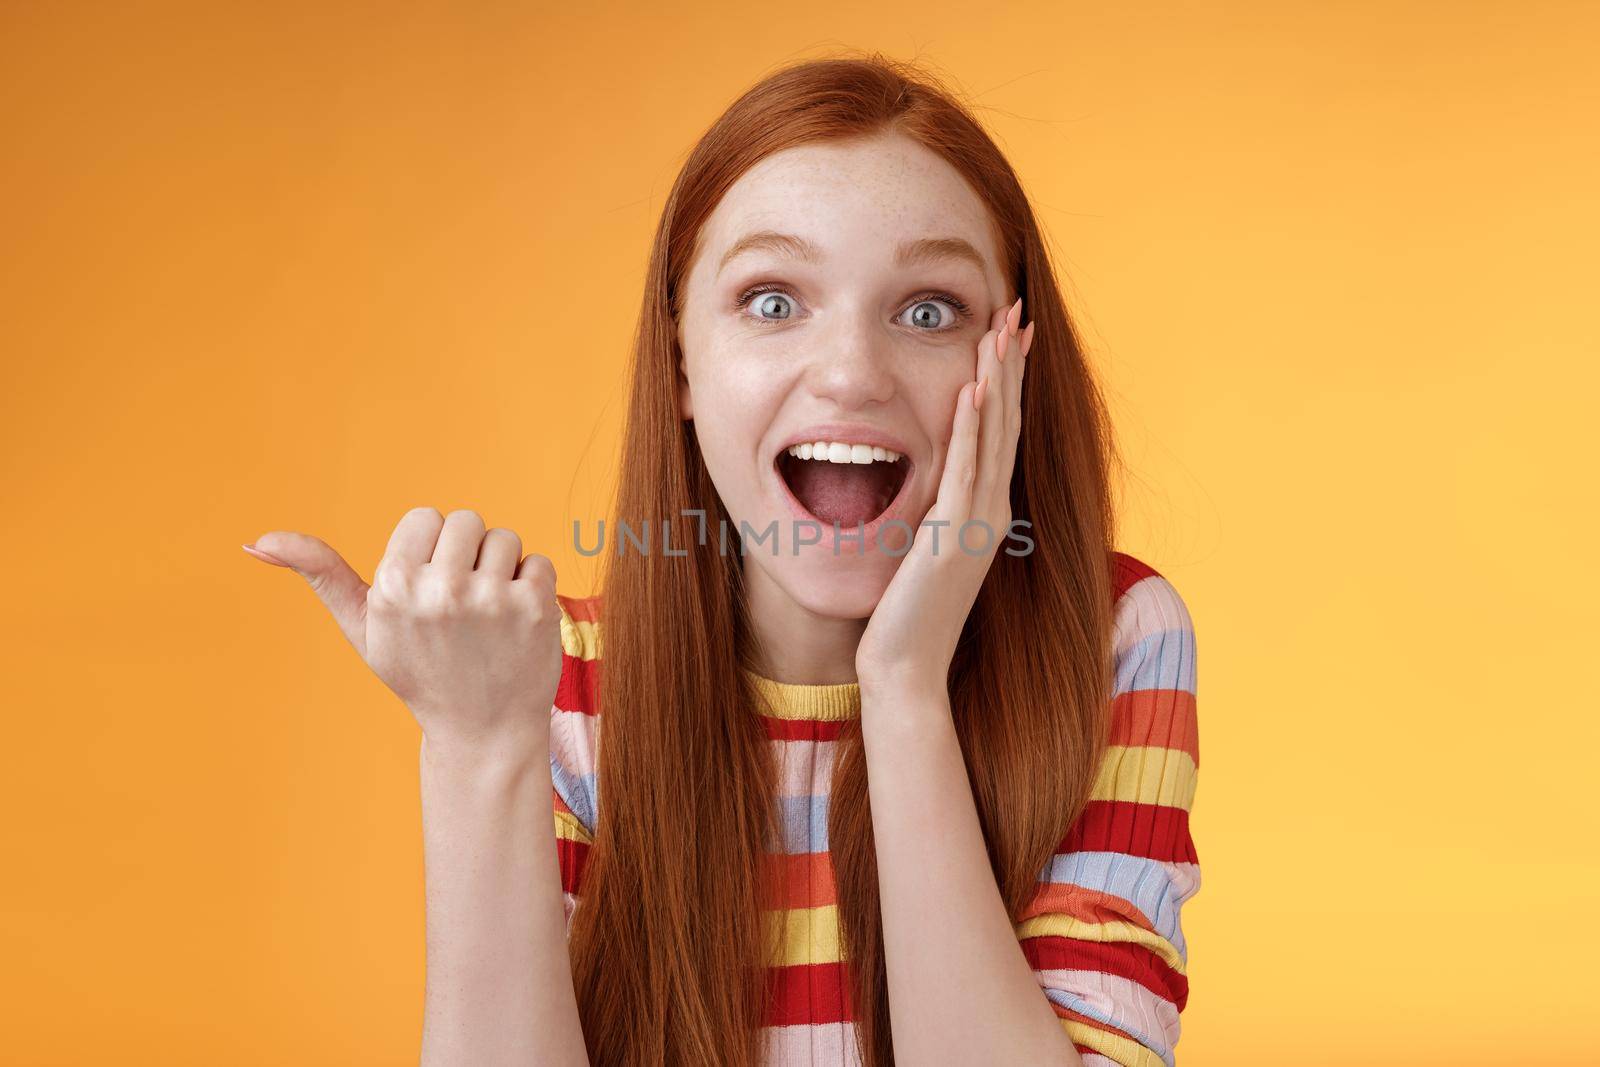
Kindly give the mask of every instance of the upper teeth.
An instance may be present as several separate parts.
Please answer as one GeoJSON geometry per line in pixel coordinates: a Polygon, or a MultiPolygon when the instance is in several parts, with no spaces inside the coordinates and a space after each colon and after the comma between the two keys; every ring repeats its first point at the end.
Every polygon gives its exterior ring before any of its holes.
{"type": "Polygon", "coordinates": [[[824,461],[835,463],[849,463],[864,464],[876,461],[897,462],[902,454],[881,447],[840,442],[818,441],[790,446],[787,450],[788,454],[802,459],[824,461]]]}

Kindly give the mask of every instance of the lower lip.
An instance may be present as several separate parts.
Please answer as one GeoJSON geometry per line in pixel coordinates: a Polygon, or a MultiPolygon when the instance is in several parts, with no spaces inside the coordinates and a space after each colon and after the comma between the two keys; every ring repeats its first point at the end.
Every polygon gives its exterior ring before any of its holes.
{"type": "MultiPolygon", "coordinates": [[[[910,493],[915,470],[914,465],[908,469],[897,493],[883,513],[861,526],[862,538],[862,554],[876,546],[878,533],[886,523],[897,518],[910,493]]],[[[832,532],[833,524],[815,516],[796,498],[779,469],[775,457],[771,469],[794,519],[815,522],[824,533],[824,540],[817,542],[817,547],[832,547],[825,537],[832,532]]],[[[849,544],[854,545],[857,527],[840,527],[841,544],[847,535],[850,539],[849,544]]],[[[847,549],[841,547],[839,554],[844,555],[847,549]]],[[[902,458],[902,462],[910,463],[909,459],[902,458]]],[[[912,529],[910,534],[914,537],[916,530],[912,529]]],[[[909,550],[909,543],[904,547],[909,550]]]]}

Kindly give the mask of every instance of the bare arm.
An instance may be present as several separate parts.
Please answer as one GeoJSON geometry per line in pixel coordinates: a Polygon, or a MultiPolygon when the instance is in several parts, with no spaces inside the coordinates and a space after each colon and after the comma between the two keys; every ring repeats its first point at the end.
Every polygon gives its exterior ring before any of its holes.
{"type": "Polygon", "coordinates": [[[1082,1065],[1082,1060],[1042,991],[1023,952],[992,873],[967,772],[941,679],[924,687],[896,686],[879,691],[864,683],[862,717],[879,885],[895,1058],[906,1063],[1082,1065]]]}
{"type": "Polygon", "coordinates": [[[364,661],[409,708],[423,731],[419,767],[424,829],[427,975],[421,1059],[424,1067],[589,1064],[570,969],[552,806],[549,715],[561,671],[560,614],[550,560],[538,555],[521,556],[521,541],[510,529],[490,529],[475,512],[414,508],[399,521],[369,587],[331,547],[308,534],[269,532],[246,550],[305,577],[364,661]]]}
{"type": "Polygon", "coordinates": [[[552,785],[546,732],[492,751],[432,747],[424,739],[420,760],[426,873],[427,977],[421,1063],[588,1065],[570,971],[554,829],[550,811],[552,785]]]}

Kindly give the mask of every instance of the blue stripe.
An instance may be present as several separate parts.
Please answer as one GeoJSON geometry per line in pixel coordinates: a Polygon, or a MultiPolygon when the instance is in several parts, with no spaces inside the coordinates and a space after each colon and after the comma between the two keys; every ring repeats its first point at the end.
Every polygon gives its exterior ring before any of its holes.
{"type": "MultiPolygon", "coordinates": [[[[1184,894],[1183,887],[1173,881],[1167,868],[1158,861],[1116,852],[1077,852],[1053,856],[1041,873],[1039,881],[1078,886],[1126,900],[1149,918],[1156,933],[1173,945],[1183,959],[1187,961],[1186,945],[1180,922],[1180,907],[1193,893],[1184,894]]],[[[1193,889],[1198,891],[1199,881],[1197,876],[1193,889]]]]}
{"type": "MultiPolygon", "coordinates": [[[[825,852],[829,850],[827,821],[829,808],[829,798],[825,795],[782,797],[776,798],[782,837],[782,852],[790,855],[825,852]]],[[[770,841],[767,848],[773,852],[770,841]]]]}
{"type": "Polygon", "coordinates": [[[576,775],[568,770],[552,754],[551,765],[553,786],[562,799],[573,812],[590,836],[594,837],[597,818],[597,786],[595,774],[576,775]]]}
{"type": "Polygon", "coordinates": [[[1137,690],[1168,689],[1195,693],[1195,638],[1192,630],[1184,628],[1159,631],[1137,641],[1117,660],[1114,696],[1137,690]]]}
{"type": "Polygon", "coordinates": [[[1049,1000],[1075,1012],[1103,1023],[1126,1035],[1152,1051],[1169,1067],[1176,1067],[1173,1051],[1163,1042],[1129,1026],[1126,1020],[1113,1020],[1108,1013],[1072,992],[1047,986],[1044,991],[1049,1000]]]}

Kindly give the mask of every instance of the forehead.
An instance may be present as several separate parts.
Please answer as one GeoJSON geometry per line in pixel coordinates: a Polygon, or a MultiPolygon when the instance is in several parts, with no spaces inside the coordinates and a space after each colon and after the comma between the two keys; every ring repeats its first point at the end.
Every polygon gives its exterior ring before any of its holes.
{"type": "Polygon", "coordinates": [[[889,255],[898,241],[930,236],[965,238],[983,253],[994,270],[999,257],[986,207],[959,173],[942,158],[903,134],[887,133],[865,138],[808,144],[773,153],[745,172],[726,193],[704,225],[701,244],[702,260],[714,264],[726,248],[752,229],[769,229],[801,235],[828,252],[848,243],[855,252],[863,241],[889,255]]]}

